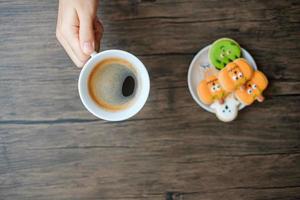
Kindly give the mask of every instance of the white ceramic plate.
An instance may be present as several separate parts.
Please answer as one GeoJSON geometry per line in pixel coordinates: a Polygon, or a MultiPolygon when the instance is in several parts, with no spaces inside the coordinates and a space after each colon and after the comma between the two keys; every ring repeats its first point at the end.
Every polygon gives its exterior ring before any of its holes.
{"type": "MultiPolygon", "coordinates": [[[[189,67],[188,76],[188,84],[189,90],[193,98],[199,106],[208,111],[214,113],[214,111],[207,105],[203,103],[200,99],[197,94],[197,87],[200,82],[204,77],[204,71],[205,71],[203,66],[209,66],[217,70],[210,64],[208,56],[208,52],[211,45],[209,45],[198,52],[196,56],[193,59],[189,67]]],[[[254,59],[253,58],[250,54],[249,52],[242,48],[243,59],[244,58],[245,58],[253,68],[255,70],[257,70],[257,66],[254,59]]],[[[246,106],[241,104],[239,107],[239,110],[243,109],[246,106]]]]}

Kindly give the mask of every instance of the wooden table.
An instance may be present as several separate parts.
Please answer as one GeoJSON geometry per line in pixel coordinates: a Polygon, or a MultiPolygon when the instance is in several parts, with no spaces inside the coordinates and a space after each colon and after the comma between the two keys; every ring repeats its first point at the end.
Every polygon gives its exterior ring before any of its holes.
{"type": "Polygon", "coordinates": [[[99,13],[106,27],[101,49],[124,49],[137,55],[146,65],[151,77],[151,93],[146,105],[138,115],[128,121],[112,123],[96,119],[82,106],[77,89],[77,81],[80,70],[75,67],[55,38],[57,1],[21,0],[1,0],[0,5],[0,194],[0,200],[37,199],[82,199],[86,200],[103,199],[131,199],[167,200],[300,199],[300,56],[300,2],[296,0],[254,0],[244,1],[230,0],[226,1],[196,0],[101,0],[99,13]],[[267,100],[263,103],[256,103],[240,112],[237,120],[231,123],[222,123],[213,115],[198,107],[190,95],[187,85],[187,73],[189,64],[197,51],[220,37],[230,37],[235,39],[254,56],[260,70],[267,74],[271,84],[265,93],[267,100]]]}

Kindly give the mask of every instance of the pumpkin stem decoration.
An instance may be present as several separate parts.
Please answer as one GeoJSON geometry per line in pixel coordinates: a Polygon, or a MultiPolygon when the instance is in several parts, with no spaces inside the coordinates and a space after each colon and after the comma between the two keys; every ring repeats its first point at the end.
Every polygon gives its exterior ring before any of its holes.
{"type": "Polygon", "coordinates": [[[260,95],[259,97],[258,95],[256,99],[260,102],[263,102],[265,98],[264,96],[260,95]]]}
{"type": "Polygon", "coordinates": [[[220,98],[222,99],[219,99],[219,103],[222,104],[224,104],[225,101],[224,98],[220,98]]]}

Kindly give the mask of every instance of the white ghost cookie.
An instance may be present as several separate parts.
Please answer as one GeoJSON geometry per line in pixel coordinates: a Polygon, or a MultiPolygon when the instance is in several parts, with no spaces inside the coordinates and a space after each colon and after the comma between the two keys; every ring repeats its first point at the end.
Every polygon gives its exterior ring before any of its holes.
{"type": "Polygon", "coordinates": [[[225,100],[226,101],[222,104],[221,104],[217,101],[216,101],[212,104],[210,106],[215,112],[215,113],[219,120],[223,121],[224,122],[229,122],[234,120],[237,116],[239,108],[240,102],[233,97],[233,95],[229,95],[225,100]]]}

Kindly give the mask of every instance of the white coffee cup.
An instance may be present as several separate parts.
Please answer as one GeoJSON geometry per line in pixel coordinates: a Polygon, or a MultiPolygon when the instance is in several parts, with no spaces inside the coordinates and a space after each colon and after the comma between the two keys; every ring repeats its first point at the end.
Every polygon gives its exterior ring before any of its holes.
{"type": "Polygon", "coordinates": [[[120,121],[125,120],[137,114],[143,107],[146,102],[149,95],[150,85],[150,81],[148,73],[143,63],[135,56],[125,51],[119,50],[109,50],[98,53],[94,52],[81,71],[79,78],[78,85],[79,94],[82,102],[88,111],[97,117],[104,120],[111,121],[120,121]],[[88,86],[88,82],[89,76],[92,71],[97,64],[98,63],[109,58],[119,58],[127,61],[131,63],[134,68],[136,72],[136,92],[131,104],[126,108],[121,110],[115,111],[111,111],[100,106],[92,99],[89,93],[88,86]]]}

